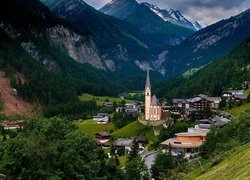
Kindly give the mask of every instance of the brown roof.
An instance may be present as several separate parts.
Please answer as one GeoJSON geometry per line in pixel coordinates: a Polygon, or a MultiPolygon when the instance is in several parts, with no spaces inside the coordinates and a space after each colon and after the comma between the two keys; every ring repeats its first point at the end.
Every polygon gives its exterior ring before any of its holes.
{"type": "Polygon", "coordinates": [[[212,102],[220,101],[219,102],[222,100],[221,97],[205,97],[206,100],[212,102]]]}
{"type": "Polygon", "coordinates": [[[203,142],[202,141],[198,142],[189,141],[181,142],[183,141],[178,141],[174,138],[170,138],[172,139],[169,139],[161,143],[161,145],[166,146],[168,146],[178,148],[196,148],[201,146],[203,142]]]}
{"type": "Polygon", "coordinates": [[[142,142],[146,143],[147,142],[147,138],[144,136],[136,136],[133,138],[135,141],[142,142]]]}

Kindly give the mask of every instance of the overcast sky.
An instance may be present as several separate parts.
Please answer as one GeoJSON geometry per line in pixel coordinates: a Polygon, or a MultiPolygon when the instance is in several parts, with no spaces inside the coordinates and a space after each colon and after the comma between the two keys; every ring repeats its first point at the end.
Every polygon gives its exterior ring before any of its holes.
{"type": "MultiPolygon", "coordinates": [[[[225,19],[234,15],[236,15],[245,10],[249,9],[250,7],[250,0],[136,0],[139,2],[148,2],[157,5],[162,9],[167,8],[172,8],[180,10],[187,18],[190,18],[197,21],[204,26],[212,24],[222,19],[225,19]]],[[[98,9],[104,5],[105,4],[111,1],[112,0],[85,0],[85,2],[94,7],[98,9]]]]}

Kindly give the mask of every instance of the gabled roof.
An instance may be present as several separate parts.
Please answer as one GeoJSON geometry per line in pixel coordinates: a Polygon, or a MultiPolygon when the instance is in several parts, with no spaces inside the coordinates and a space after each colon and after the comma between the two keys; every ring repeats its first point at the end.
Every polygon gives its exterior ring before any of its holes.
{"type": "Polygon", "coordinates": [[[125,147],[131,147],[133,143],[133,140],[131,139],[125,139],[121,138],[117,140],[114,142],[115,147],[116,146],[125,147]]]}
{"type": "Polygon", "coordinates": [[[221,97],[207,97],[205,98],[207,101],[214,102],[220,102],[222,100],[221,97]]]}
{"type": "Polygon", "coordinates": [[[173,103],[186,103],[188,102],[184,99],[173,99],[173,103]]]}
{"type": "Polygon", "coordinates": [[[155,95],[153,95],[151,103],[151,106],[159,106],[160,104],[158,100],[155,95]]]}
{"type": "Polygon", "coordinates": [[[150,79],[149,72],[149,68],[147,71],[147,75],[145,89],[149,88],[150,90],[151,88],[150,79]]]}
{"type": "Polygon", "coordinates": [[[110,136],[112,135],[108,132],[98,132],[100,133],[96,133],[95,135],[106,136],[110,136]]]}

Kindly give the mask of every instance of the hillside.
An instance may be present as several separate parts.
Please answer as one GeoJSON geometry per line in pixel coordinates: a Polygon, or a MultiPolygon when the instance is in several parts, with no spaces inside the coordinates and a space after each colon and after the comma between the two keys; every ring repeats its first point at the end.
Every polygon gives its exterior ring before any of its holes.
{"type": "Polygon", "coordinates": [[[188,78],[184,78],[183,75],[160,84],[156,88],[157,94],[167,98],[188,97],[202,93],[214,96],[220,96],[222,92],[228,88],[241,88],[242,83],[250,79],[250,73],[249,69],[250,59],[250,38],[233,50],[227,55],[217,60],[201,69],[188,78]]]}
{"type": "Polygon", "coordinates": [[[69,102],[78,102],[77,93],[90,92],[97,95],[115,95],[123,89],[113,78],[110,74],[105,71],[100,67],[91,67],[99,64],[98,61],[102,63],[96,50],[95,45],[90,35],[84,29],[80,29],[70,23],[56,17],[38,0],[25,0],[21,2],[18,0],[5,0],[1,2],[0,13],[0,64],[1,70],[6,72],[7,77],[12,80],[12,86],[18,90],[20,97],[31,102],[38,102],[42,104],[55,104],[69,102]],[[25,77],[25,83],[13,77],[18,73],[25,77]],[[89,65],[88,62],[96,64],[89,65]]]}
{"type": "Polygon", "coordinates": [[[2,72],[0,72],[0,101],[2,101],[4,106],[3,114],[8,115],[6,116],[13,115],[31,115],[34,105],[31,104],[26,102],[23,100],[17,97],[12,94],[12,89],[10,83],[7,79],[2,76],[2,72]]]}
{"type": "Polygon", "coordinates": [[[104,14],[98,11],[92,7],[82,1],[74,0],[59,0],[61,1],[53,0],[43,0],[44,4],[48,6],[54,14],[71,22],[85,29],[90,32],[94,39],[101,57],[105,63],[104,67],[106,66],[110,71],[114,72],[114,71],[118,72],[122,71],[122,68],[130,63],[134,65],[135,59],[144,59],[148,61],[150,60],[151,51],[149,47],[150,45],[145,37],[142,37],[140,33],[133,27],[129,24],[123,21],[113,17],[104,14]]]}
{"type": "Polygon", "coordinates": [[[205,180],[220,179],[248,179],[250,176],[250,170],[249,172],[250,166],[250,143],[241,146],[234,149],[230,151],[229,156],[227,157],[221,162],[217,165],[216,165],[203,174],[197,173],[199,171],[195,170],[189,173],[185,176],[185,179],[197,179],[202,180],[207,179],[205,180]]]}
{"type": "Polygon", "coordinates": [[[164,65],[166,69],[166,75],[174,75],[182,73],[189,69],[196,68],[201,66],[206,65],[220,57],[227,54],[234,48],[241,43],[247,38],[250,37],[250,10],[241,13],[240,14],[218,22],[207,27],[197,32],[190,37],[185,40],[179,45],[175,47],[168,49],[169,53],[166,55],[164,65]]]}
{"type": "Polygon", "coordinates": [[[148,127],[141,124],[137,121],[135,121],[118,130],[113,133],[112,136],[116,138],[127,137],[131,137],[139,135],[146,136],[149,142],[149,144],[151,144],[156,141],[157,137],[154,134],[152,127],[148,127]]]}

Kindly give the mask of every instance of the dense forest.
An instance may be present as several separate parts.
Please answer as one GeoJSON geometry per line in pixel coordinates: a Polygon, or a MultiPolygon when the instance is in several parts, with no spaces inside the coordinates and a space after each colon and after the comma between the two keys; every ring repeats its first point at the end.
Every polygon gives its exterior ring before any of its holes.
{"type": "Polygon", "coordinates": [[[57,118],[50,119],[35,119],[28,121],[26,125],[16,133],[14,132],[7,132],[0,126],[1,134],[5,137],[7,133],[10,138],[4,138],[0,142],[0,171],[7,175],[9,179],[84,179],[88,180],[99,179],[123,179],[127,180],[134,179],[139,179],[142,177],[149,178],[148,170],[138,153],[139,149],[138,144],[133,144],[131,153],[130,153],[124,170],[121,169],[119,159],[115,156],[109,159],[102,149],[97,147],[94,140],[84,132],[80,132],[72,123],[66,120],[57,118]]]}
{"type": "Polygon", "coordinates": [[[158,96],[164,97],[168,99],[175,98],[185,98],[202,93],[207,94],[213,96],[220,96],[224,90],[227,90],[227,88],[241,88],[243,82],[250,79],[250,72],[249,68],[250,60],[250,38],[243,43],[239,46],[233,50],[227,55],[204,67],[189,77],[185,77],[181,75],[172,79],[159,84],[155,86],[155,91],[158,96]]]}

